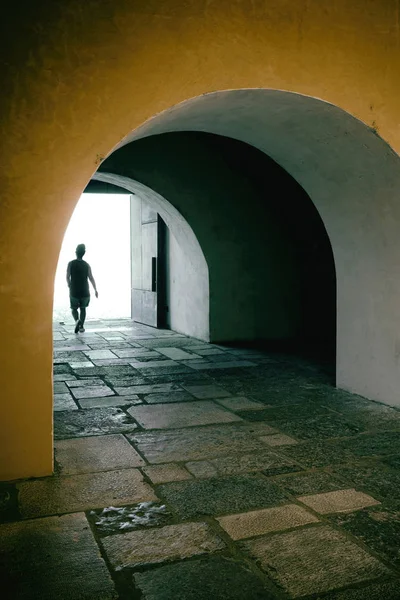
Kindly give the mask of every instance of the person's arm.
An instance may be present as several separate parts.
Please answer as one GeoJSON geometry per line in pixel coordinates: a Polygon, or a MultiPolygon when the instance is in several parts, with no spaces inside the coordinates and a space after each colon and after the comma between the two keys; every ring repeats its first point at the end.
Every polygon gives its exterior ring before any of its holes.
{"type": "Polygon", "coordinates": [[[70,263],[68,263],[66,275],[66,279],[68,287],[70,287],[71,283],[71,268],[70,263]]]}
{"type": "Polygon", "coordinates": [[[88,271],[88,277],[92,285],[95,292],[95,295],[97,299],[98,297],[98,292],[96,286],[96,285],[91,269],[90,265],[88,271]]]}

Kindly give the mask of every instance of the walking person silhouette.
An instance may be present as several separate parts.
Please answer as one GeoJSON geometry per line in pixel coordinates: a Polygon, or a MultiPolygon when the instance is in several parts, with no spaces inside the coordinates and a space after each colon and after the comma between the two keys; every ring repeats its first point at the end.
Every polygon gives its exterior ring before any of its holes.
{"type": "Polygon", "coordinates": [[[89,281],[91,282],[97,299],[98,293],[90,265],[82,259],[86,251],[85,244],[79,244],[76,249],[76,259],[69,262],[68,264],[66,276],[70,297],[70,304],[72,315],[75,321],[75,333],[84,332],[84,325],[86,317],[86,309],[89,305],[90,299],[89,281]]]}

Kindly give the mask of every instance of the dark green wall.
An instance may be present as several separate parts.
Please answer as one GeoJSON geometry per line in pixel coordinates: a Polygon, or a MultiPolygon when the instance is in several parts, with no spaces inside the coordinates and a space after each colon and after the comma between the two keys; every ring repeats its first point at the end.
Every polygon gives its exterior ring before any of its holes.
{"type": "Polygon", "coordinates": [[[314,205],[299,185],[282,169],[264,154],[245,144],[227,138],[194,132],[165,134],[136,141],[118,150],[102,164],[100,170],[123,175],[144,183],[170,201],[187,220],[197,237],[207,260],[210,280],[210,328],[212,341],[313,339],[318,338],[334,339],[335,286],[333,265],[329,241],[314,205]]]}

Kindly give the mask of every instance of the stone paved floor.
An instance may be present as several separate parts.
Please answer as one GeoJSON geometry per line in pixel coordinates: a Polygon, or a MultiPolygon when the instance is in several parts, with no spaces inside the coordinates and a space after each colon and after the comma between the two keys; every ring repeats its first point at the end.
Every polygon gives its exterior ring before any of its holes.
{"type": "Polygon", "coordinates": [[[225,348],[125,321],[88,322],[86,333],[74,336],[70,327],[54,325],[55,473],[52,477],[0,484],[0,540],[3,599],[52,599],[242,600],[298,598],[337,600],[388,600],[400,598],[400,411],[334,389],[324,368],[307,361],[248,349],[225,348]]]}

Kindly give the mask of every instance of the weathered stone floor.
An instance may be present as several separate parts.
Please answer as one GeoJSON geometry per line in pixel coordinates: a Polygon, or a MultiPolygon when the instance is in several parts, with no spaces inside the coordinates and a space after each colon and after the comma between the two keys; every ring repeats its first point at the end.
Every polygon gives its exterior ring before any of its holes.
{"type": "Polygon", "coordinates": [[[71,326],[54,325],[55,474],[51,477],[0,484],[0,543],[3,598],[53,600],[145,599],[150,600],[260,600],[292,598],[338,600],[390,600],[400,598],[400,411],[334,389],[324,369],[304,360],[246,349],[222,348],[166,331],[159,331],[127,321],[88,322],[85,334],[73,335],[71,326]]]}

